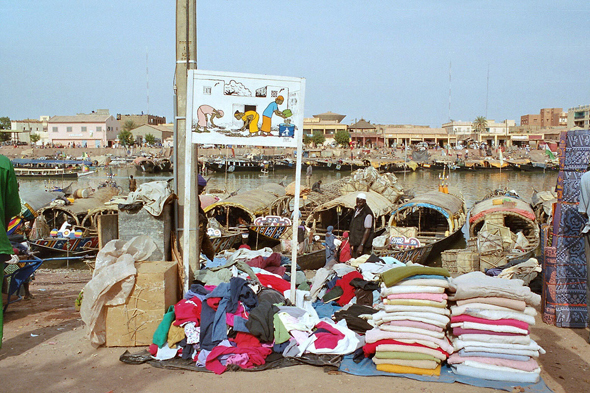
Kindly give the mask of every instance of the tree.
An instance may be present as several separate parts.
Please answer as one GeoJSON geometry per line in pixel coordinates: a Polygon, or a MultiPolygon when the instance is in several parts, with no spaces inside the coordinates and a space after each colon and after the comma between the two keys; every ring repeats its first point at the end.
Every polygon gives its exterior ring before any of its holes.
{"type": "Polygon", "coordinates": [[[307,145],[311,144],[312,142],[313,141],[311,136],[307,134],[304,134],[303,141],[304,144],[307,145]]]}
{"type": "MultiPolygon", "coordinates": [[[[11,128],[11,122],[9,117],[0,117],[0,130],[10,130],[11,128]]],[[[5,142],[10,140],[11,138],[11,134],[9,133],[0,133],[0,142],[5,142]]]]}
{"type": "Polygon", "coordinates": [[[322,131],[316,130],[313,135],[312,138],[312,142],[317,146],[318,146],[324,143],[326,139],[322,131]]]}
{"type": "Polygon", "coordinates": [[[487,130],[487,119],[483,116],[479,116],[474,120],[472,128],[474,132],[479,133],[481,133],[487,130]]]}
{"type": "Polygon", "coordinates": [[[30,141],[31,145],[33,145],[37,143],[41,138],[41,136],[40,135],[35,133],[30,135],[30,141]]]}
{"type": "Polygon", "coordinates": [[[134,121],[132,120],[126,120],[122,128],[122,130],[126,131],[130,131],[138,127],[134,121]]]}
{"type": "Polygon", "coordinates": [[[132,133],[128,130],[123,129],[119,134],[118,137],[120,143],[125,147],[134,145],[134,137],[132,133]]]}
{"type": "Polygon", "coordinates": [[[151,145],[155,144],[156,139],[154,135],[150,134],[146,134],[145,136],[145,140],[147,144],[151,145]]]}
{"type": "Polygon", "coordinates": [[[337,144],[343,147],[347,147],[349,146],[350,138],[350,134],[345,130],[340,130],[335,134],[334,139],[337,144]]]}

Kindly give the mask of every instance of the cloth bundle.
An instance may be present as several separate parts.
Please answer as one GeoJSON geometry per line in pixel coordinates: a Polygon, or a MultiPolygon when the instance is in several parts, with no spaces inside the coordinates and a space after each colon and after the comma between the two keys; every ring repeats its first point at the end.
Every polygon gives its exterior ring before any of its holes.
{"type": "Polygon", "coordinates": [[[526,383],[535,383],[539,381],[541,371],[535,359],[546,352],[530,336],[529,326],[534,325],[536,312],[534,307],[540,303],[540,296],[533,293],[524,285],[522,280],[513,280],[490,277],[480,272],[472,272],[450,280],[450,299],[457,302],[451,309],[452,341],[455,353],[449,357],[448,362],[456,374],[492,380],[526,383]]]}
{"type": "Polygon", "coordinates": [[[401,374],[440,375],[441,363],[454,351],[446,335],[446,328],[450,320],[447,305],[448,271],[444,269],[413,265],[399,267],[389,270],[382,275],[383,286],[381,292],[381,301],[377,307],[380,311],[371,316],[371,323],[376,327],[366,333],[366,344],[363,348],[366,357],[374,354],[373,361],[376,365],[377,370],[401,374]]]}

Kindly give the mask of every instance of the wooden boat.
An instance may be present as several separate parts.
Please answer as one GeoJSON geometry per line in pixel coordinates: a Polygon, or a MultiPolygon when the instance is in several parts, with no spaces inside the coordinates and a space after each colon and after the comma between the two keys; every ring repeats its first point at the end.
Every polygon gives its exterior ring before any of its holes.
{"type": "Polygon", "coordinates": [[[325,266],[326,262],[326,253],[325,249],[321,249],[302,254],[297,256],[297,265],[303,270],[317,270],[325,266]]]}
{"type": "Polygon", "coordinates": [[[388,236],[385,246],[381,248],[374,247],[374,253],[381,256],[391,256],[403,262],[425,263],[431,253],[441,251],[461,234],[461,230],[466,220],[466,211],[464,199],[459,193],[445,193],[438,191],[432,191],[416,197],[395,208],[391,215],[388,226],[388,236]]]}
{"type": "Polygon", "coordinates": [[[155,170],[155,163],[151,158],[145,157],[138,157],[133,162],[137,170],[142,171],[140,172],[153,173],[155,170]]]}
{"type": "Polygon", "coordinates": [[[154,172],[168,172],[172,171],[172,163],[170,159],[164,158],[159,159],[155,160],[154,165],[154,172]]]}
{"type": "Polygon", "coordinates": [[[92,237],[70,238],[61,238],[51,237],[29,241],[33,250],[39,251],[41,256],[56,255],[66,255],[70,256],[83,255],[98,251],[98,236],[90,236],[92,237]]]}
{"type": "Polygon", "coordinates": [[[206,161],[206,167],[217,172],[226,172],[231,173],[236,172],[259,171],[265,166],[264,162],[260,161],[254,161],[239,159],[219,159],[212,161],[206,161]]]}
{"type": "Polygon", "coordinates": [[[257,218],[272,216],[277,216],[283,220],[286,213],[285,208],[288,204],[276,202],[282,200],[286,197],[285,187],[274,183],[267,183],[255,189],[240,193],[223,200],[218,201],[205,207],[204,211],[208,218],[215,218],[223,227],[228,228],[235,227],[248,228],[254,236],[251,238],[256,239],[256,244],[260,240],[271,240],[276,244],[279,239],[275,236],[281,226],[268,227],[259,220],[260,225],[256,225],[257,218]]]}
{"type": "MultiPolygon", "coordinates": [[[[352,192],[324,203],[314,208],[306,219],[306,223],[308,227],[312,225],[316,228],[316,233],[323,234],[326,232],[328,226],[334,226],[334,234],[341,235],[348,230],[356,207],[356,195],[360,192],[352,192]]],[[[388,215],[394,210],[395,204],[391,201],[380,194],[373,191],[368,191],[364,192],[367,197],[367,203],[375,216],[375,234],[381,233],[385,229],[388,215]]]]}
{"type": "Polygon", "coordinates": [[[480,202],[475,203],[469,213],[469,238],[477,238],[480,232],[488,239],[496,238],[497,246],[495,250],[483,249],[482,239],[478,239],[480,258],[480,264],[482,268],[499,267],[508,263],[513,264],[525,261],[532,256],[540,241],[540,231],[537,219],[531,205],[523,200],[516,194],[501,190],[496,190],[480,202]],[[518,233],[526,239],[525,246],[518,249],[513,249],[514,243],[519,237],[518,233]]]}
{"type": "Polygon", "coordinates": [[[82,173],[93,173],[88,171],[88,167],[92,165],[91,161],[81,160],[57,160],[35,159],[15,159],[11,161],[14,167],[16,176],[24,178],[37,178],[42,175],[44,178],[61,179],[77,179],[82,173]]]}
{"type": "Polygon", "coordinates": [[[217,232],[218,231],[208,231],[209,236],[214,249],[214,253],[216,254],[224,250],[232,248],[235,244],[240,242],[243,234],[247,233],[247,231],[243,229],[239,228],[229,228],[229,229],[217,232]]]}

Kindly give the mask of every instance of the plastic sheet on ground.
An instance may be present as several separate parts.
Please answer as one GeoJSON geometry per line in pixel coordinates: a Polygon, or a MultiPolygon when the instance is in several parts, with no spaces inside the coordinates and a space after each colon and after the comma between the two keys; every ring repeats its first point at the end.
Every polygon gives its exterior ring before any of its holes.
{"type": "Polygon", "coordinates": [[[342,360],[339,370],[346,373],[359,376],[381,376],[402,377],[420,381],[431,382],[453,383],[457,382],[473,386],[502,390],[513,392],[517,386],[523,388],[523,390],[515,390],[530,393],[553,393],[541,378],[539,382],[533,384],[510,382],[494,381],[464,376],[455,374],[451,371],[451,367],[447,365],[442,366],[440,376],[428,376],[413,374],[398,374],[378,371],[371,359],[365,358],[359,363],[354,363],[352,355],[346,355],[342,360]]]}

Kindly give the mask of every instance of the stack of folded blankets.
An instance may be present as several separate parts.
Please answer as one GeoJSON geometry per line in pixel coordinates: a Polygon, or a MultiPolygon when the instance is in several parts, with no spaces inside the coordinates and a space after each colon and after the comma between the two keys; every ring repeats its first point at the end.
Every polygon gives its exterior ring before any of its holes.
{"type": "Polygon", "coordinates": [[[381,303],[376,306],[380,311],[372,315],[370,321],[375,327],[366,333],[366,343],[363,349],[366,357],[374,354],[373,361],[376,365],[377,370],[401,374],[440,375],[441,364],[452,353],[453,348],[446,336],[446,329],[450,319],[450,312],[447,307],[447,296],[445,292],[449,285],[448,278],[450,273],[445,269],[414,265],[393,268],[382,274],[381,303]]]}
{"type": "Polygon", "coordinates": [[[451,307],[451,323],[455,353],[447,360],[455,374],[492,380],[526,383],[537,383],[540,377],[540,369],[535,359],[545,352],[529,335],[529,326],[535,323],[536,310],[532,306],[540,305],[540,296],[531,292],[529,287],[524,286],[522,280],[511,280],[487,276],[480,272],[472,272],[450,280],[451,299],[457,303],[451,307]]]}

